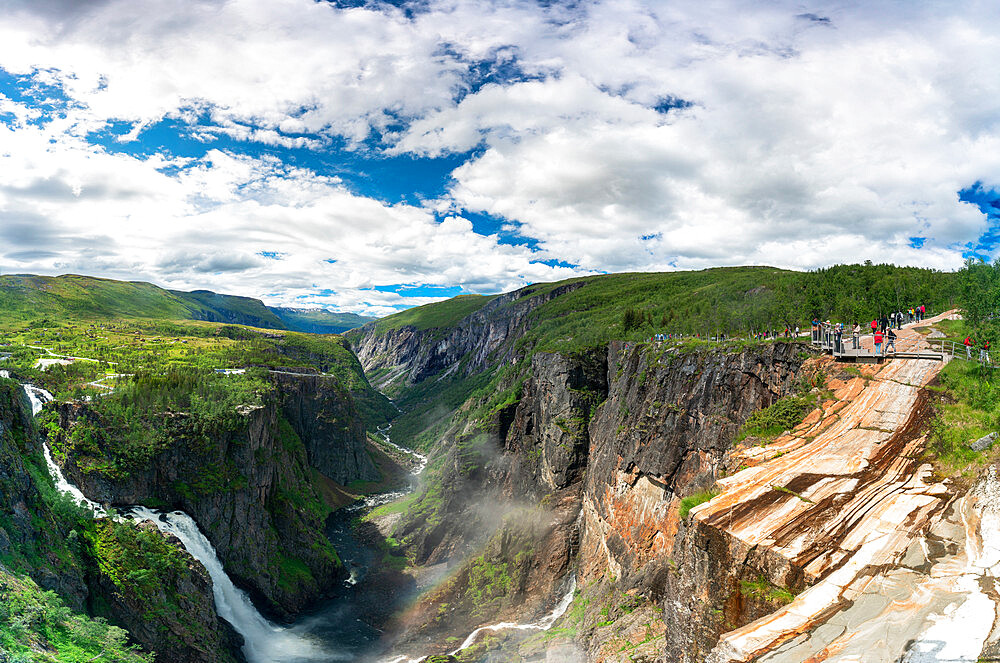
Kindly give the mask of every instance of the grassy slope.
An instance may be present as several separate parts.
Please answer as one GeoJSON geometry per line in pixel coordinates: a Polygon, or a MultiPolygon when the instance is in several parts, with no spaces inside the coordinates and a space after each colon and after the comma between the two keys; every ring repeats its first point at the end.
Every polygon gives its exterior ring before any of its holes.
{"type": "Polygon", "coordinates": [[[0,275],[0,309],[3,313],[0,324],[4,326],[29,320],[44,318],[71,320],[85,320],[102,318],[135,317],[163,319],[181,319],[189,317],[188,308],[176,297],[152,284],[137,282],[126,282],[73,275],[54,277],[23,275],[0,275]]]}
{"type": "Polygon", "coordinates": [[[191,313],[188,317],[200,320],[231,322],[272,329],[284,329],[288,326],[272,311],[265,306],[260,300],[253,298],[221,294],[203,290],[191,291],[193,292],[167,291],[185,303],[191,313]]]}
{"type": "MultiPolygon", "coordinates": [[[[583,286],[555,298],[533,311],[531,329],[521,344],[536,350],[569,350],[601,344],[613,339],[641,340],[656,332],[710,335],[722,330],[734,335],[767,328],[783,329],[785,324],[805,326],[813,316],[849,321],[870,319],[876,314],[922,302],[935,311],[953,305],[959,285],[955,274],[882,265],[845,265],[812,272],[798,272],[767,267],[731,267],[682,272],[609,274],[527,286],[521,297],[539,295],[568,284],[579,283],[583,286]],[[623,314],[630,308],[643,314],[643,323],[633,329],[623,329],[623,314]]],[[[379,334],[408,325],[420,330],[435,329],[443,333],[491,300],[492,296],[466,295],[412,309],[380,319],[374,327],[379,334]]]]}
{"type": "Polygon", "coordinates": [[[496,296],[472,295],[460,295],[444,301],[409,309],[385,318],[380,318],[376,324],[376,329],[380,334],[406,326],[411,326],[419,330],[440,329],[448,329],[478,310],[496,296]]]}
{"type": "Polygon", "coordinates": [[[0,329],[23,324],[28,321],[77,322],[118,319],[182,320],[186,319],[223,321],[284,330],[285,324],[257,299],[217,294],[206,291],[185,292],[165,290],[149,283],[120,281],[77,275],[64,275],[55,277],[27,275],[2,275],[0,279],[0,329]]]}

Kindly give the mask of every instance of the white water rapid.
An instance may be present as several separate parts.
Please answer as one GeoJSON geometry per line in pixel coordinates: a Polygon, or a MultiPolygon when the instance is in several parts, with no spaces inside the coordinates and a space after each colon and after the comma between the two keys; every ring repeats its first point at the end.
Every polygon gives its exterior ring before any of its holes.
{"type": "MultiPolygon", "coordinates": [[[[477,628],[465,639],[459,647],[448,653],[454,657],[461,651],[473,645],[480,634],[486,631],[518,630],[529,631],[545,631],[551,628],[558,619],[564,615],[574,598],[576,587],[576,580],[574,575],[571,580],[568,592],[563,596],[551,612],[537,622],[522,624],[510,622],[502,622],[477,628]]],[[[425,656],[412,658],[403,655],[388,659],[384,659],[381,663],[421,663],[429,657],[425,656]]]]}
{"type": "MultiPolygon", "coordinates": [[[[312,639],[292,632],[265,619],[254,607],[246,593],[236,588],[224,570],[213,547],[190,516],[180,511],[163,514],[142,506],[129,508],[131,516],[137,521],[150,520],[161,530],[176,536],[190,554],[205,566],[213,582],[213,591],[217,613],[234,627],[245,639],[243,651],[249,663],[294,663],[309,661],[344,660],[326,651],[312,639]]],[[[96,517],[108,517],[107,511],[84,495],[76,485],[70,483],[54,460],[48,444],[44,441],[43,450],[48,469],[59,491],[70,496],[78,503],[92,509],[96,517]]],[[[44,403],[54,399],[50,392],[30,384],[24,384],[23,388],[30,401],[33,415],[38,415],[44,403]]]]}
{"type": "Polygon", "coordinates": [[[428,457],[412,449],[406,448],[391,441],[389,434],[393,424],[389,423],[382,426],[377,426],[377,431],[382,437],[385,443],[400,452],[412,456],[416,461],[416,466],[412,472],[413,476],[418,476],[423,472],[427,465],[428,461],[428,457]]]}

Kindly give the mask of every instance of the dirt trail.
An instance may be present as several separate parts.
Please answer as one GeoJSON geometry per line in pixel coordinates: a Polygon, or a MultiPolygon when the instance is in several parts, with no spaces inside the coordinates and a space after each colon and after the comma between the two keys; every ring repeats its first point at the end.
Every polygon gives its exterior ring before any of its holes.
{"type": "MultiPolygon", "coordinates": [[[[974,550],[985,548],[975,525],[993,505],[983,498],[972,506],[956,497],[946,484],[936,480],[929,464],[921,461],[926,417],[930,414],[925,387],[937,374],[943,363],[924,359],[894,359],[881,366],[862,366],[856,378],[830,381],[835,394],[793,431],[769,445],[737,451],[746,469],[719,481],[721,495],[691,511],[700,524],[728,533],[735,558],[757,559],[773,583],[789,586],[804,582],[808,587],[789,604],[768,616],[723,635],[709,659],[713,663],[759,660],[777,661],[898,661],[904,653],[913,661],[968,660],[963,658],[920,657],[920,640],[950,609],[969,600],[970,569],[983,555],[966,551],[968,541],[979,541],[974,550]]],[[[974,662],[994,622],[995,608],[983,589],[977,599],[982,617],[981,637],[961,636],[974,662]]],[[[903,329],[899,335],[913,346],[927,346],[915,329],[949,316],[950,312],[903,329]]],[[[944,652],[949,643],[936,639],[933,646],[944,652]]]]}

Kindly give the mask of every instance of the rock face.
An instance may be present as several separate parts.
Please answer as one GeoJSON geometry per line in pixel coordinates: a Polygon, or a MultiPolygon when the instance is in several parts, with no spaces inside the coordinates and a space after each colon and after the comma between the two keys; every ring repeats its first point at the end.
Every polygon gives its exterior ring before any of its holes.
{"type": "Polygon", "coordinates": [[[600,408],[591,425],[591,438],[584,506],[584,555],[581,561],[584,578],[599,577],[607,571],[624,580],[637,573],[656,575],[671,553],[673,536],[677,532],[676,499],[711,487],[740,426],[753,411],[769,405],[790,390],[804,358],[801,346],[790,344],[770,344],[740,353],[661,353],[653,346],[615,344],[610,347],[608,365],[611,387],[607,401],[600,408]]]}
{"type": "MultiPolygon", "coordinates": [[[[109,533],[113,525],[108,519],[84,520],[56,517],[41,493],[40,483],[48,480],[42,450],[29,403],[20,385],[8,380],[0,380],[0,554],[5,560],[0,566],[0,577],[14,571],[30,575],[41,588],[54,591],[74,611],[103,617],[127,629],[134,640],[146,650],[156,652],[160,660],[182,663],[232,663],[243,660],[238,651],[243,641],[216,614],[211,582],[203,566],[180,548],[171,551],[177,566],[156,572],[165,576],[152,594],[137,595],[135,582],[128,572],[143,567],[123,566],[120,559],[107,556],[89,543],[101,532],[109,533]]],[[[153,527],[153,537],[162,536],[153,527]]]]}
{"type": "Polygon", "coordinates": [[[11,380],[0,379],[0,555],[29,573],[42,588],[58,592],[70,606],[81,610],[89,594],[84,579],[84,571],[76,560],[66,553],[66,543],[50,509],[43,499],[35,479],[44,469],[41,447],[28,400],[20,385],[11,380]]]}
{"type": "Polygon", "coordinates": [[[281,412],[305,445],[310,465],[338,483],[347,484],[354,480],[371,481],[379,479],[380,475],[373,461],[366,451],[366,434],[363,422],[350,394],[337,380],[322,376],[273,373],[272,377],[279,385],[281,412]]]}
{"type": "Polygon", "coordinates": [[[517,354],[511,342],[521,336],[528,327],[530,313],[543,304],[584,284],[570,283],[536,295],[528,288],[495,297],[478,310],[441,334],[436,330],[424,331],[408,326],[382,333],[377,330],[376,323],[370,323],[347,334],[359,359],[367,373],[387,372],[378,385],[382,391],[418,383],[429,377],[438,375],[450,369],[460,370],[467,375],[492,367],[509,363],[517,354]],[[463,366],[457,366],[465,358],[463,366]]]}
{"type": "MultiPolygon", "coordinates": [[[[186,418],[177,416],[171,433],[172,445],[152,458],[147,466],[122,477],[80,470],[92,464],[74,446],[72,431],[75,421],[89,413],[84,405],[63,404],[59,406],[60,434],[53,445],[68,455],[64,469],[90,499],[118,506],[141,504],[184,511],[193,517],[215,547],[233,581],[248,589],[280,618],[296,614],[334,585],[342,574],[336,554],[324,535],[323,521],[325,514],[304,444],[281,412],[291,407],[289,397],[281,404],[275,397],[264,406],[241,411],[242,425],[206,446],[188,432],[186,418]]],[[[315,447],[322,428],[319,424],[312,430],[315,447]]],[[[308,402],[292,410],[307,412],[308,402]]]]}
{"type": "MultiPolygon", "coordinates": [[[[211,580],[205,567],[187,553],[179,540],[160,531],[149,521],[137,525],[138,529],[152,540],[162,539],[161,545],[169,546],[169,556],[178,563],[157,567],[155,583],[134,582],[128,575],[109,571],[107,559],[94,562],[90,580],[93,594],[100,599],[100,613],[111,621],[123,625],[144,649],[156,653],[157,659],[179,663],[236,663],[245,661],[241,651],[244,639],[217,615],[211,580]]],[[[122,537],[121,533],[115,534],[113,524],[101,518],[88,536],[94,540],[122,537]]],[[[139,561],[131,558],[129,566],[139,561]]]]}
{"type": "Polygon", "coordinates": [[[419,561],[437,562],[477,548],[477,533],[496,531],[482,552],[493,568],[518,569],[507,601],[496,604],[492,613],[461,608],[469,595],[491,596],[475,579],[479,556],[464,564],[450,582],[413,614],[412,641],[435,633],[436,638],[468,630],[486,620],[534,619],[551,607],[568,572],[576,565],[585,593],[608,601],[605,611],[592,610],[592,623],[606,622],[612,608],[634,629],[638,643],[650,627],[658,642],[645,648],[663,648],[664,631],[653,603],[665,601],[664,586],[674,540],[679,530],[677,498],[710,486],[739,427],[752,411],[768,405],[790,389],[806,355],[798,344],[770,344],[730,354],[695,352],[674,355],[652,345],[612,343],[609,347],[572,356],[537,353],[518,401],[493,415],[486,433],[469,424],[444,445],[446,462],[417,506],[397,525],[395,536],[415,549],[419,561]],[[542,504],[533,512],[557,525],[525,534],[524,525],[534,517],[518,511],[517,522],[491,522],[480,514],[487,503],[495,514],[527,504],[542,504]],[[639,591],[632,608],[621,610],[619,596],[626,590],[639,591]],[[435,516],[427,517],[430,494],[440,501],[435,516]],[[507,549],[497,543],[518,538],[521,544],[507,549]],[[420,525],[434,522],[430,531],[420,525]]]}

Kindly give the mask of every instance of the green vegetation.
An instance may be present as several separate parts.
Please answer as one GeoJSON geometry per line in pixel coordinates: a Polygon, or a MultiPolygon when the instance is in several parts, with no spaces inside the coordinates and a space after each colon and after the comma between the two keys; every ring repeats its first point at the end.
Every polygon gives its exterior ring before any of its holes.
{"type": "Polygon", "coordinates": [[[681,499],[678,514],[680,519],[686,519],[692,509],[699,505],[709,501],[718,495],[718,491],[712,490],[705,490],[681,499]]]}
{"type": "Polygon", "coordinates": [[[800,500],[800,501],[812,504],[814,502],[800,494],[787,488],[782,486],[771,485],[772,490],[793,496],[800,500]]]}
{"type": "Polygon", "coordinates": [[[477,311],[490,301],[496,296],[470,295],[460,295],[447,300],[409,309],[385,318],[380,319],[376,324],[376,329],[380,334],[406,326],[411,326],[419,330],[445,329],[453,326],[468,316],[477,311]]]}
{"type": "Polygon", "coordinates": [[[751,436],[758,438],[772,439],[800,424],[808,413],[815,408],[817,399],[814,395],[808,394],[803,396],[790,395],[780,398],[770,406],[757,411],[750,415],[738,434],[737,439],[742,440],[751,436]]]}
{"type": "MultiPolygon", "coordinates": [[[[243,425],[245,419],[239,412],[262,405],[263,396],[275,389],[262,369],[253,369],[244,374],[220,375],[209,371],[190,369],[186,371],[172,370],[163,375],[141,373],[121,382],[115,390],[90,402],[86,412],[64,436],[50,415],[43,421],[50,430],[50,443],[56,455],[73,455],[84,472],[100,472],[119,479],[146,467],[151,459],[181,438],[197,447],[212,448],[219,438],[243,425]]],[[[220,489],[236,480],[235,471],[227,473],[225,468],[207,468],[201,479],[207,483],[196,492],[206,493],[220,489]]]]}
{"type": "Polygon", "coordinates": [[[957,360],[948,363],[939,374],[941,397],[934,407],[934,415],[930,422],[930,436],[927,450],[939,471],[947,476],[956,476],[967,480],[973,478],[1000,450],[1000,444],[985,452],[977,452],[968,447],[970,443],[990,433],[1000,430],[1000,385],[992,374],[992,369],[984,368],[973,362],[957,360]]]}
{"type": "Polygon", "coordinates": [[[128,634],[123,629],[110,625],[102,618],[92,618],[73,612],[54,592],[42,590],[30,579],[9,574],[0,568],[0,652],[6,655],[5,660],[36,663],[81,663],[100,660],[121,663],[152,663],[153,655],[140,653],[137,646],[128,643],[128,634]]]}
{"type": "Polygon", "coordinates": [[[762,576],[760,576],[755,580],[740,580],[740,591],[743,596],[756,599],[784,605],[792,602],[795,598],[795,594],[786,588],[775,585],[762,576]]]}

